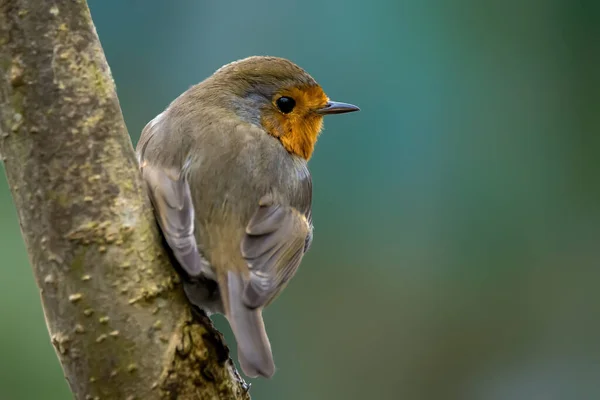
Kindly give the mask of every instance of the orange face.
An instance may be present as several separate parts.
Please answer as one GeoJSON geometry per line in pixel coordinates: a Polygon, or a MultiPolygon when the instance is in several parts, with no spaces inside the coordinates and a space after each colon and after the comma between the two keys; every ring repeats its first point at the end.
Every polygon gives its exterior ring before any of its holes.
{"type": "Polygon", "coordinates": [[[316,112],[327,105],[328,98],[320,86],[311,85],[287,88],[277,92],[273,97],[270,106],[261,109],[261,124],[268,133],[279,139],[286,150],[307,160],[311,157],[319,134],[322,128],[323,115],[316,112]]]}

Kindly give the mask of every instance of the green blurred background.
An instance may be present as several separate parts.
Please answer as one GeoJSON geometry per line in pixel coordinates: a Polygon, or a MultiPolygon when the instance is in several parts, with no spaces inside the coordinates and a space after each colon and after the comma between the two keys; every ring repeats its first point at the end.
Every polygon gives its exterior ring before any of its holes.
{"type": "MultiPolygon", "coordinates": [[[[313,159],[315,242],[292,284],[265,314],[278,369],[273,381],[252,380],[253,399],[464,399],[501,400],[600,399],[600,159],[600,3],[596,0],[513,0],[495,1],[461,0],[313,1],[111,1],[89,0],[92,14],[114,76],[127,124],[135,143],[143,126],[179,94],[229,61],[257,54],[288,57],[309,71],[324,87],[331,98],[360,105],[361,113],[329,118],[313,159]]],[[[3,266],[0,271],[0,396],[1,400],[66,399],[71,398],[47,334],[39,299],[4,175],[0,181],[0,250],[3,266]]],[[[231,332],[222,317],[215,318],[231,343],[231,332]]]]}

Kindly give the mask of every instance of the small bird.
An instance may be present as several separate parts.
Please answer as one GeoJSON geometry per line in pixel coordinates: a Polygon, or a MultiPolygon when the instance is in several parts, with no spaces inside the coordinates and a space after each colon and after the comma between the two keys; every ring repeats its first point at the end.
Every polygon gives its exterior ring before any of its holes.
{"type": "Polygon", "coordinates": [[[262,316],[262,310],[276,298],[296,272],[306,251],[310,248],[313,236],[311,209],[312,181],[307,165],[322,127],[323,116],[358,111],[355,105],[330,101],[319,84],[306,72],[289,60],[275,57],[254,56],[224,65],[207,79],[185,91],[144,128],[136,150],[143,178],[146,183],[157,221],[165,239],[184,276],[184,288],[190,302],[210,313],[221,313],[226,316],[238,344],[238,359],[245,374],[250,377],[271,377],[276,371],[262,316]]]}

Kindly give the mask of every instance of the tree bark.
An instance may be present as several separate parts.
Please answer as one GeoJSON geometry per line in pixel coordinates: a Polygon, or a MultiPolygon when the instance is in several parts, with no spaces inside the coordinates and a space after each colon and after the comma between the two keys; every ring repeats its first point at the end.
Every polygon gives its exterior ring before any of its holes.
{"type": "Polygon", "coordinates": [[[178,278],[162,245],[123,118],[111,75],[85,0],[0,0],[0,156],[4,159],[6,172],[34,273],[40,291],[50,337],[74,396],[78,399],[249,399],[247,386],[237,373],[220,335],[206,317],[193,318],[178,278]]]}

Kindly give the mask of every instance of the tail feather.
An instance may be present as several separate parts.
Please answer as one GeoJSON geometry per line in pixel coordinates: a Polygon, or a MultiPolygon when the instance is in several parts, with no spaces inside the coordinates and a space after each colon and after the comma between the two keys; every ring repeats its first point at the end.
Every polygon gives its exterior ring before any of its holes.
{"type": "Polygon", "coordinates": [[[228,298],[226,302],[226,314],[237,342],[238,348],[238,358],[241,367],[247,377],[254,377],[261,376],[269,378],[275,373],[275,367],[269,340],[266,333],[262,315],[262,308],[250,309],[242,302],[244,285],[242,278],[239,274],[233,272],[229,272],[227,278],[228,298]]]}

